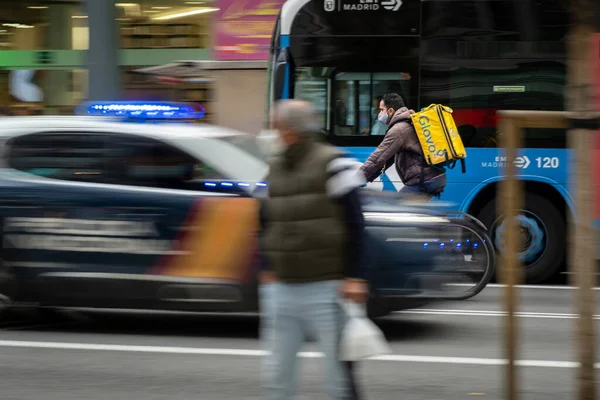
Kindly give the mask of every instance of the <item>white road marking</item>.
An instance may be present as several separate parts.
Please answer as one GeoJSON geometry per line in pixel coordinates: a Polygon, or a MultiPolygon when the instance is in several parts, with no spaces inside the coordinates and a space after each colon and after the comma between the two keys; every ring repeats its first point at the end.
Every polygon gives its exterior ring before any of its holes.
{"type": "MultiPolygon", "coordinates": [[[[412,310],[405,310],[397,312],[396,314],[410,314],[433,315],[464,316],[500,317],[506,316],[508,314],[504,311],[488,310],[477,310],[455,309],[416,309],[412,310]]],[[[522,318],[534,318],[557,319],[574,319],[579,318],[579,314],[563,313],[552,313],[530,312],[517,312],[515,315],[522,318]]],[[[600,315],[594,315],[594,319],[600,319],[600,315]]]]}
{"type": "MultiPolygon", "coordinates": [[[[549,286],[541,285],[517,285],[514,287],[521,289],[525,289],[548,290],[575,290],[579,288],[575,286],[555,286],[547,285],[549,286]]],[[[488,284],[485,288],[504,288],[507,286],[504,284],[488,284]]],[[[448,286],[467,287],[472,287],[474,284],[465,284],[457,283],[455,284],[448,284],[448,286]]],[[[593,287],[596,291],[600,290],[600,287],[593,287]]]]}
{"type": "MultiPolygon", "coordinates": [[[[167,354],[232,356],[251,357],[261,357],[267,355],[267,351],[251,349],[232,349],[154,346],[126,345],[79,343],[54,342],[0,340],[0,347],[70,350],[106,351],[121,352],[133,352],[167,354]]],[[[406,362],[440,364],[502,366],[507,364],[507,359],[485,358],[449,357],[393,354],[391,355],[379,356],[371,358],[372,361],[406,362]]],[[[579,366],[579,362],[567,361],[543,360],[518,360],[516,365],[526,367],[553,368],[575,368],[579,366]]],[[[322,358],[322,352],[299,352],[298,356],[302,358],[322,358]]],[[[595,368],[600,368],[600,363],[596,363],[595,368]]]]}
{"type": "MultiPolygon", "coordinates": [[[[103,312],[116,315],[124,314],[147,315],[183,315],[187,316],[192,315],[197,315],[223,318],[240,317],[255,317],[259,315],[254,312],[234,312],[223,314],[224,313],[208,312],[196,313],[175,311],[155,310],[121,309],[76,308],[65,308],[66,311],[77,311],[93,313],[103,312]]],[[[402,314],[425,315],[486,317],[501,317],[506,316],[506,312],[501,310],[454,309],[436,309],[418,308],[406,310],[398,311],[391,314],[394,315],[402,314]]],[[[564,319],[573,319],[578,318],[578,314],[566,313],[553,313],[531,312],[524,311],[515,313],[518,317],[525,318],[564,319]]],[[[594,319],[600,319],[600,315],[594,315],[594,319]]],[[[2,325],[0,325],[0,330],[2,330],[2,325]]]]}

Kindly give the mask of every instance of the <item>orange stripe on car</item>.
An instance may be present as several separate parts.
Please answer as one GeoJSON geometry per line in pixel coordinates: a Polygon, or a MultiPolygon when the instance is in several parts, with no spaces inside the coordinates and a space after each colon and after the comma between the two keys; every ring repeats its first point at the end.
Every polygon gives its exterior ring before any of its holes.
{"type": "Polygon", "coordinates": [[[162,275],[214,279],[241,280],[247,277],[247,269],[251,266],[256,243],[256,231],[258,227],[258,203],[256,199],[238,198],[215,198],[202,200],[202,205],[186,227],[188,231],[182,238],[177,249],[183,253],[172,257],[161,271],[162,275]]]}

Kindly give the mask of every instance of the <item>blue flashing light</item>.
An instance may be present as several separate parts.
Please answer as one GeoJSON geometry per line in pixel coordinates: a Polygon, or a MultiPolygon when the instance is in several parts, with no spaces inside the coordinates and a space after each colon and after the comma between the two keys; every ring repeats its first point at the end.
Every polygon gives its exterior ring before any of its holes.
{"type": "Polygon", "coordinates": [[[434,238],[434,242],[438,242],[440,240],[436,238],[435,240],[434,238]]]}
{"type": "Polygon", "coordinates": [[[76,115],[101,116],[108,116],[119,117],[138,120],[181,120],[200,119],[205,116],[205,110],[200,104],[196,104],[179,102],[168,102],[118,101],[105,101],[93,102],[83,102],[76,110],[76,115]]]}
{"type": "Polygon", "coordinates": [[[473,245],[473,248],[477,248],[478,247],[478,243],[476,241],[473,245]]]}
{"type": "Polygon", "coordinates": [[[461,248],[462,246],[462,245],[460,242],[456,244],[457,249],[458,248],[461,248]]]}
{"type": "Polygon", "coordinates": [[[450,242],[453,242],[455,240],[452,238],[451,237],[450,242]]]}
{"type": "Polygon", "coordinates": [[[470,243],[470,239],[466,239],[466,243],[470,243]]]}
{"type": "Polygon", "coordinates": [[[440,242],[440,247],[443,248],[445,247],[445,243],[443,241],[441,244],[440,242]]]}
{"type": "Polygon", "coordinates": [[[429,243],[425,242],[427,243],[424,243],[423,247],[426,248],[428,247],[429,243]]]}
{"type": "MultiPolygon", "coordinates": [[[[252,183],[244,182],[229,182],[226,181],[222,182],[203,182],[204,186],[211,187],[223,186],[224,187],[233,187],[237,185],[237,186],[242,187],[250,187],[252,183]]],[[[259,182],[254,184],[257,186],[266,187],[267,183],[259,182]]]]}

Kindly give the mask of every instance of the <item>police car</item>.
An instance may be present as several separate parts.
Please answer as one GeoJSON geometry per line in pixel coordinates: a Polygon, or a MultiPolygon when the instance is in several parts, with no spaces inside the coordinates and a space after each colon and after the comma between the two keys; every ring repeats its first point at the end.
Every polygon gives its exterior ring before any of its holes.
{"type": "MultiPolygon", "coordinates": [[[[194,116],[185,106],[147,104],[87,104],[90,116],[0,118],[0,131],[3,136],[3,167],[0,173],[1,291],[6,303],[52,307],[114,308],[225,312],[257,311],[258,248],[256,239],[258,199],[268,187],[263,181],[269,169],[255,137],[218,126],[204,125],[131,123],[131,118],[173,121],[183,108],[183,120],[194,116]]],[[[392,195],[365,191],[364,200],[373,293],[370,310],[379,315],[441,299],[472,297],[484,288],[494,272],[494,253],[482,224],[470,217],[420,204],[399,204],[392,195]]]]}

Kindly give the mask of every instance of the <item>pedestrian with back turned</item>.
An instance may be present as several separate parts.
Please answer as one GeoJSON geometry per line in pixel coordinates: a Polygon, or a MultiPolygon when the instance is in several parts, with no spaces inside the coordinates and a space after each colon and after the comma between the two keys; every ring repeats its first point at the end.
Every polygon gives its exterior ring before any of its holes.
{"type": "Polygon", "coordinates": [[[280,142],[280,154],[273,159],[267,179],[268,194],[261,202],[261,225],[260,238],[263,260],[259,277],[262,315],[261,324],[266,346],[272,353],[267,362],[264,378],[269,400],[289,400],[294,396],[297,355],[308,332],[314,332],[323,355],[325,387],[329,400],[357,399],[356,387],[351,363],[340,361],[339,352],[340,337],[346,318],[339,303],[341,299],[363,303],[367,300],[368,290],[362,258],[364,224],[358,190],[366,182],[356,163],[346,158],[341,152],[317,139],[318,118],[311,104],[301,100],[286,100],[274,104],[271,120],[280,142]]]}

